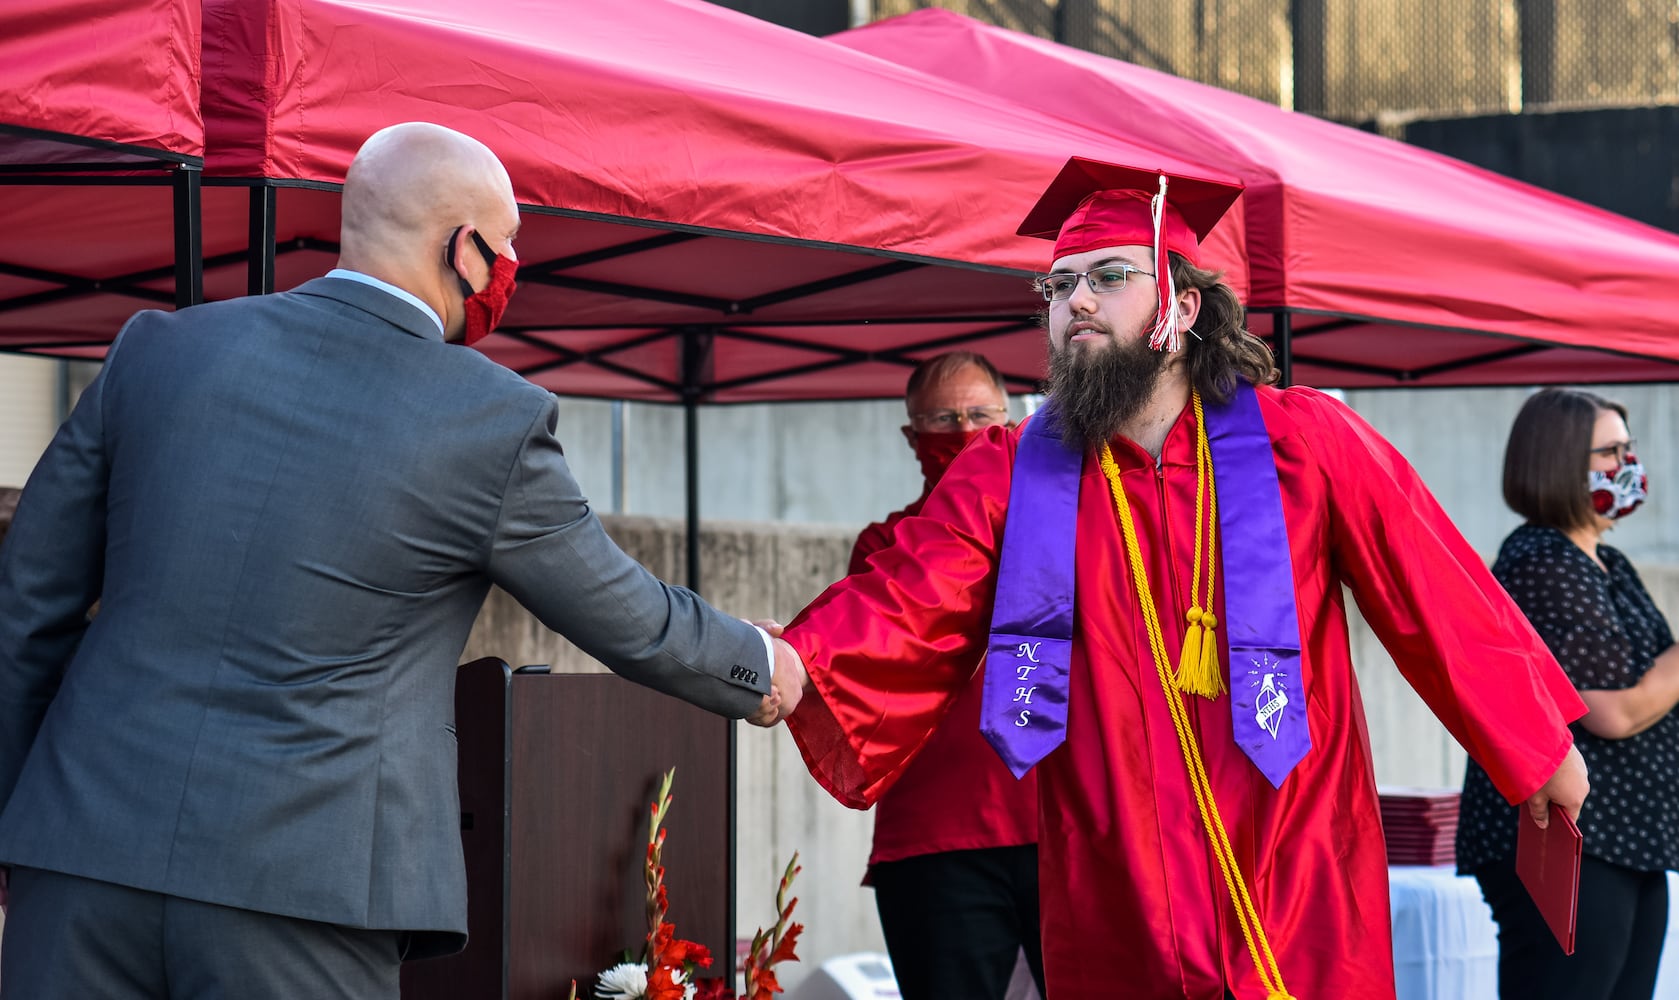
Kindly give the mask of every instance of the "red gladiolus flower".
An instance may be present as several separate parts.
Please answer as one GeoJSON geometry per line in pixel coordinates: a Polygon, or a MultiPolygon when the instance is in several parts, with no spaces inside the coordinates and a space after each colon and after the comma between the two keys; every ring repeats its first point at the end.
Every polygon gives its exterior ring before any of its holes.
{"type": "Polygon", "coordinates": [[[712,963],[711,954],[706,946],[686,940],[677,939],[672,941],[664,954],[663,961],[670,965],[684,968],[690,963],[701,968],[709,968],[712,963]]]}
{"type": "Polygon", "coordinates": [[[784,991],[773,971],[774,966],[783,961],[798,961],[795,951],[797,938],[803,927],[789,920],[798,899],[787,899],[792,882],[800,870],[796,852],[789,862],[779,885],[776,898],[778,919],[769,931],[759,930],[754,936],[742,967],[745,978],[746,1000],[768,1000],[772,995],[784,991]]]}
{"type": "Polygon", "coordinates": [[[683,1000],[686,990],[684,984],[676,978],[680,971],[668,966],[662,966],[649,971],[646,1000],[683,1000]]]}
{"type": "Polygon", "coordinates": [[[796,939],[803,929],[802,925],[796,923],[791,925],[786,934],[775,948],[766,964],[773,965],[783,961],[798,961],[795,953],[796,939]]]}

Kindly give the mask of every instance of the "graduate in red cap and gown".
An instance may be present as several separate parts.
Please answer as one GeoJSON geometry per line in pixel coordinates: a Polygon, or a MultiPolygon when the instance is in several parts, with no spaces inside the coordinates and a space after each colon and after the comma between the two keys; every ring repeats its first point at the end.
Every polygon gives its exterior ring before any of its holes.
{"type": "Polygon", "coordinates": [[[1055,241],[1052,271],[1042,280],[1051,356],[1048,404],[1017,429],[990,429],[959,456],[916,515],[894,525],[893,544],[810,604],[778,639],[778,681],[791,730],[814,777],[842,803],[863,809],[889,788],[970,680],[962,665],[986,662],[981,729],[1013,772],[1038,776],[1043,941],[1048,999],[1388,1000],[1394,993],[1385,850],[1367,732],[1349,649],[1342,587],[1346,587],[1410,684],[1510,802],[1577,812],[1588,785],[1567,726],[1585,707],[1543,644],[1400,454],[1345,405],[1307,387],[1277,388],[1269,350],[1245,330],[1243,308],[1217,274],[1196,267],[1198,244],[1240,192],[1232,186],[1072,159],[1020,229],[1055,241]]]}

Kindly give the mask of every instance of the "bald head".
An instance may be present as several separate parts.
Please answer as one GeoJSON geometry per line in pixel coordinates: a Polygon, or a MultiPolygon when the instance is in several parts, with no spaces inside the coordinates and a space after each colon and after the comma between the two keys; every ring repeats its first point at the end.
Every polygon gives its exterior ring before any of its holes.
{"type": "MultiPolygon", "coordinates": [[[[469,136],[432,123],[412,122],[390,126],[372,135],[359,150],[348,171],[343,192],[340,265],[391,282],[432,304],[450,328],[459,312],[459,291],[449,294],[453,279],[445,259],[450,235],[462,227],[480,233],[497,253],[511,252],[511,240],[518,226],[518,213],[508,173],[488,147],[469,136]]],[[[461,264],[462,276],[477,288],[483,284],[473,276],[474,260],[461,264]]]]}

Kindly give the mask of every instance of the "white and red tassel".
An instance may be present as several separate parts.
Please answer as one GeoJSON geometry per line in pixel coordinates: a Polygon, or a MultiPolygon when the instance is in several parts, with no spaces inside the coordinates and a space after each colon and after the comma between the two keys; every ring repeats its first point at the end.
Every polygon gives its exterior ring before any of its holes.
{"type": "Polygon", "coordinates": [[[1163,173],[1159,178],[1159,191],[1151,200],[1151,213],[1153,232],[1153,252],[1159,301],[1156,321],[1148,343],[1152,349],[1171,353],[1180,350],[1182,342],[1176,305],[1176,293],[1163,233],[1163,215],[1166,202],[1168,179],[1163,173]]]}

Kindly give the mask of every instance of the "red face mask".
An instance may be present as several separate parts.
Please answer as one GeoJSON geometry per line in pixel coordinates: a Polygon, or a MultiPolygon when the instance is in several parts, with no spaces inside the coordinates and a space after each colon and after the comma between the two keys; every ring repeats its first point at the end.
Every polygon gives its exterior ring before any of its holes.
{"type": "Polygon", "coordinates": [[[982,428],[967,431],[939,432],[915,432],[914,451],[923,472],[925,487],[930,490],[966,445],[981,433],[982,428]]]}
{"type": "MultiPolygon", "coordinates": [[[[474,231],[471,236],[480,253],[490,266],[491,272],[490,280],[483,290],[475,292],[464,278],[457,277],[462,290],[465,319],[464,346],[474,346],[497,327],[516,287],[515,278],[518,262],[514,259],[496,254],[478,232],[474,231]]],[[[456,237],[452,234],[448,244],[447,263],[452,270],[455,265],[454,250],[456,237]]]]}

